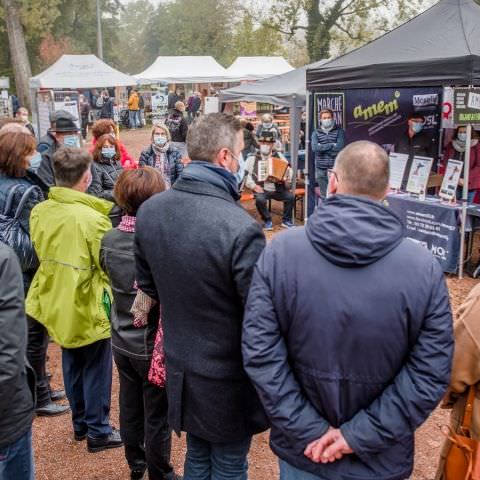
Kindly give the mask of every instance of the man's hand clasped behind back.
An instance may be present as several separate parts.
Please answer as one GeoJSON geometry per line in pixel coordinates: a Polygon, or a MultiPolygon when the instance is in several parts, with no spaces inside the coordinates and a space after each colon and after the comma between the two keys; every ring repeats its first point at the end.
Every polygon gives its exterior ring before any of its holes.
{"type": "Polygon", "coordinates": [[[320,438],[310,443],[306,448],[304,452],[305,456],[315,463],[330,463],[341,459],[345,455],[354,453],[353,451],[349,446],[344,437],[340,429],[331,428],[320,438]]]}

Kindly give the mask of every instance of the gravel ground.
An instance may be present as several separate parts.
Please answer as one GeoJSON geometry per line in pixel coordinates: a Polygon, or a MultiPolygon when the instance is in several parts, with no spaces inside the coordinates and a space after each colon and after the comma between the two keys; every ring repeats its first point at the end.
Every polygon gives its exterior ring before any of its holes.
{"type": "MultiPolygon", "coordinates": [[[[94,454],[87,453],[85,442],[74,442],[69,415],[51,418],[36,418],[33,426],[35,457],[38,480],[56,480],[60,479],[83,480],[120,480],[129,478],[129,472],[123,454],[123,448],[94,454]]],[[[438,408],[417,432],[416,460],[413,480],[430,480],[434,478],[439,453],[443,438],[439,428],[448,422],[448,412],[438,408]]],[[[276,460],[268,445],[268,432],[255,437],[250,455],[250,468],[249,477],[253,480],[271,480],[279,477],[276,460]]],[[[470,290],[477,282],[469,278],[461,280],[452,277],[447,279],[453,311],[456,311],[470,290]]],[[[121,139],[136,158],[143,147],[148,145],[149,129],[130,132],[121,132],[121,139]]],[[[52,383],[55,388],[62,388],[61,353],[57,345],[51,344],[49,348],[49,370],[53,373],[52,383]]],[[[181,473],[185,449],[184,439],[174,436],[172,460],[178,472],[181,473]]],[[[112,423],[118,427],[118,375],[114,370],[112,401],[112,423]]],[[[278,232],[278,226],[273,233],[268,235],[270,238],[278,232]]],[[[253,212],[253,204],[246,207],[253,212]]],[[[280,223],[277,216],[275,222],[280,223]]]]}

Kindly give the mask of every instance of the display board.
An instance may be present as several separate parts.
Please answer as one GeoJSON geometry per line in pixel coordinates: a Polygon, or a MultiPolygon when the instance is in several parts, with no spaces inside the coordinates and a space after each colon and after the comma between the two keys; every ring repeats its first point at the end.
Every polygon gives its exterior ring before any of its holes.
{"type": "Polygon", "coordinates": [[[454,123],[457,125],[464,125],[468,124],[475,125],[480,125],[480,88],[454,88],[454,123]]]}
{"type": "Polygon", "coordinates": [[[405,173],[406,166],[408,161],[408,155],[399,153],[390,153],[389,158],[390,181],[389,179],[390,188],[396,190],[400,190],[403,180],[405,173]]]}
{"type": "Polygon", "coordinates": [[[419,157],[414,157],[410,170],[409,175],[407,186],[406,188],[407,192],[423,196],[426,194],[427,186],[428,181],[433,162],[432,158],[423,157],[417,156],[419,157]]]}
{"type": "Polygon", "coordinates": [[[80,127],[80,118],[78,104],[76,100],[71,100],[67,97],[64,101],[54,101],[54,107],[55,111],[63,110],[71,114],[75,119],[75,123],[79,129],[80,127]]]}
{"type": "Polygon", "coordinates": [[[168,87],[162,87],[156,91],[151,93],[151,98],[152,120],[159,120],[167,115],[168,101],[168,87]]]}
{"type": "Polygon", "coordinates": [[[448,160],[446,170],[444,175],[443,180],[439,194],[442,199],[449,201],[453,201],[456,197],[456,193],[460,178],[463,167],[463,162],[453,159],[448,160]]]}

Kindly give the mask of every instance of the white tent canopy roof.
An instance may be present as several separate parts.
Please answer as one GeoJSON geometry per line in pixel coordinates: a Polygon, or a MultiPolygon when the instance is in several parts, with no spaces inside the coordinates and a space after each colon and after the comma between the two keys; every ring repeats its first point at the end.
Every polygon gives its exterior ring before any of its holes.
{"type": "Polygon", "coordinates": [[[30,79],[30,88],[70,89],[97,88],[128,86],[136,85],[136,80],[132,77],[116,70],[105,63],[94,55],[63,55],[60,59],[43,72],[30,79]]]}
{"type": "Polygon", "coordinates": [[[226,71],[212,56],[159,56],[152,65],[145,70],[135,76],[140,83],[145,84],[158,82],[177,83],[207,83],[211,82],[222,81],[226,75],[226,71]]]}
{"type": "Polygon", "coordinates": [[[227,67],[226,74],[230,81],[238,80],[254,80],[266,78],[285,73],[294,69],[283,57],[277,56],[254,56],[252,57],[238,57],[228,69],[227,67]]]}

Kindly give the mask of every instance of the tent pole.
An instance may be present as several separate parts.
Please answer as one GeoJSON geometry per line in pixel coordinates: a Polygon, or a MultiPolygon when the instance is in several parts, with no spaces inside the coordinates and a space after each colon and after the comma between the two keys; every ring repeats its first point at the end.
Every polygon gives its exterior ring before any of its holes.
{"type": "MultiPolygon", "coordinates": [[[[290,102],[290,156],[291,166],[293,171],[292,186],[292,192],[295,197],[296,183],[297,185],[298,160],[299,130],[298,128],[299,124],[298,109],[296,106],[296,96],[292,95],[290,102]]],[[[294,204],[293,214],[295,214],[295,206],[294,204]]],[[[295,218],[292,217],[293,223],[295,222],[295,218]]]]}
{"type": "Polygon", "coordinates": [[[465,150],[464,163],[463,189],[462,198],[461,226],[459,269],[459,278],[463,279],[464,267],[465,243],[465,236],[467,212],[468,192],[469,175],[470,155],[471,141],[472,127],[469,123],[467,126],[467,137],[465,150]]]}
{"type": "Polygon", "coordinates": [[[311,136],[310,127],[310,117],[311,111],[310,103],[312,94],[311,91],[307,90],[306,95],[306,113],[305,136],[305,168],[304,172],[305,184],[304,216],[305,224],[308,220],[309,195],[310,193],[309,169],[310,157],[310,140],[311,136]]]}

